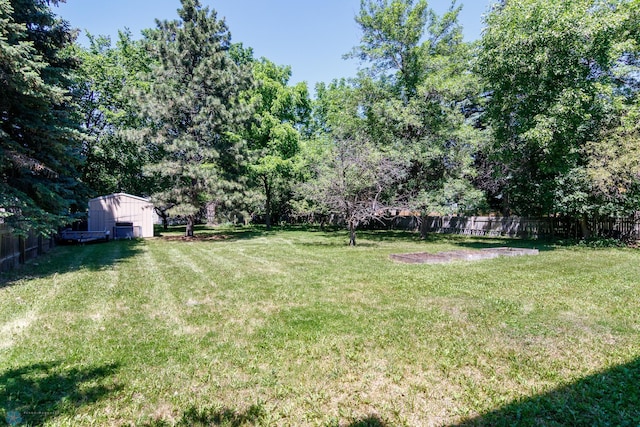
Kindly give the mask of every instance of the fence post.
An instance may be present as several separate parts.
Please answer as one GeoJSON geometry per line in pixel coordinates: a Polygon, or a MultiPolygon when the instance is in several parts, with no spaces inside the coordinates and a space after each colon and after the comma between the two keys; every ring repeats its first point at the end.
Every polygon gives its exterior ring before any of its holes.
{"type": "Polygon", "coordinates": [[[26,260],[26,241],[25,237],[21,236],[18,237],[19,253],[19,263],[21,264],[25,264],[26,260]]]}

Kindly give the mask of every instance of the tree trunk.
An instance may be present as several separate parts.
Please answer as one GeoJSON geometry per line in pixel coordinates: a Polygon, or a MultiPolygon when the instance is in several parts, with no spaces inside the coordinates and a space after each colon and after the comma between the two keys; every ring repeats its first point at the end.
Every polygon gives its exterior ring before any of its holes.
{"type": "Polygon", "coordinates": [[[271,217],[269,212],[267,209],[265,216],[266,231],[267,230],[271,230],[271,217]]]}
{"type": "Polygon", "coordinates": [[[168,231],[168,220],[169,216],[167,213],[168,208],[161,208],[155,207],[154,209],[157,215],[160,217],[164,231],[168,231]]]}
{"type": "Polygon", "coordinates": [[[583,239],[589,239],[591,236],[591,232],[589,229],[586,215],[582,215],[580,218],[580,225],[583,239]]]}
{"type": "Polygon", "coordinates": [[[349,246],[356,246],[356,227],[353,221],[350,221],[349,224],[349,231],[350,237],[349,246]]]}
{"type": "Polygon", "coordinates": [[[265,217],[266,229],[269,230],[271,229],[271,188],[268,182],[268,178],[263,176],[263,181],[265,192],[266,199],[265,202],[265,217]]]}
{"type": "Polygon", "coordinates": [[[507,193],[503,195],[502,204],[502,213],[503,217],[509,217],[511,214],[509,195],[508,193],[507,193]]]}
{"type": "Polygon", "coordinates": [[[421,218],[420,229],[420,235],[421,239],[426,239],[427,237],[427,223],[428,215],[426,211],[422,214],[421,218]]]}
{"type": "Polygon", "coordinates": [[[206,215],[207,225],[215,225],[216,223],[216,212],[217,204],[215,201],[211,201],[206,204],[206,209],[205,207],[206,215]]]}
{"type": "Polygon", "coordinates": [[[187,237],[192,237],[194,236],[194,232],[195,218],[192,214],[187,216],[187,221],[185,235],[187,237]]]}

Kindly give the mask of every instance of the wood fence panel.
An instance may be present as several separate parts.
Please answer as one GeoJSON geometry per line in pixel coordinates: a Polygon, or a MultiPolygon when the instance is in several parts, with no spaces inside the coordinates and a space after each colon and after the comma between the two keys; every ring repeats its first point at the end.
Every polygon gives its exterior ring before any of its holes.
{"type": "Polygon", "coordinates": [[[12,269],[42,254],[47,252],[55,246],[53,237],[44,237],[34,232],[29,233],[26,237],[18,236],[12,233],[10,229],[4,224],[0,224],[0,271],[4,272],[12,269]]]}
{"type": "Polygon", "coordinates": [[[20,255],[18,238],[13,235],[5,225],[0,224],[0,271],[7,271],[13,268],[18,264],[20,255]]]}
{"type": "MultiPolygon", "coordinates": [[[[501,236],[527,238],[550,238],[554,237],[567,238],[582,238],[580,223],[576,219],[547,217],[541,218],[513,217],[451,217],[429,216],[423,219],[422,230],[427,232],[487,236],[501,236]]],[[[636,240],[640,239],[640,217],[632,218],[602,218],[590,220],[589,227],[594,236],[636,240]]]]}

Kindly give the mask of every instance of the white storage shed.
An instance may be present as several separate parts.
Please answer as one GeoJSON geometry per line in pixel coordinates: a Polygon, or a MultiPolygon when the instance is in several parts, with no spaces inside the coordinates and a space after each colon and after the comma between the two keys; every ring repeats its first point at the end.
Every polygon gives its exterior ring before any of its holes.
{"type": "Polygon", "coordinates": [[[112,238],[127,237],[153,237],[154,231],[154,212],[153,205],[148,199],[124,193],[117,193],[92,199],[89,202],[88,227],[88,231],[109,231],[112,238]]]}

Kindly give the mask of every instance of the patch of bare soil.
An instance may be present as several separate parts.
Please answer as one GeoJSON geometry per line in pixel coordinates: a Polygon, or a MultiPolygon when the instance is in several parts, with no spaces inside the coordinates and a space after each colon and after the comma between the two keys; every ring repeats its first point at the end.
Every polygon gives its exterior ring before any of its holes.
{"type": "Polygon", "coordinates": [[[425,252],[419,253],[393,254],[389,255],[392,260],[404,263],[421,263],[432,264],[445,263],[460,260],[472,261],[496,258],[502,256],[515,256],[538,255],[539,251],[536,249],[529,249],[501,247],[489,248],[478,250],[472,250],[468,249],[462,250],[442,252],[434,254],[425,252]]]}
{"type": "Polygon", "coordinates": [[[161,236],[162,239],[170,241],[217,241],[226,240],[230,238],[231,236],[219,234],[207,233],[199,233],[193,236],[161,236]]]}

